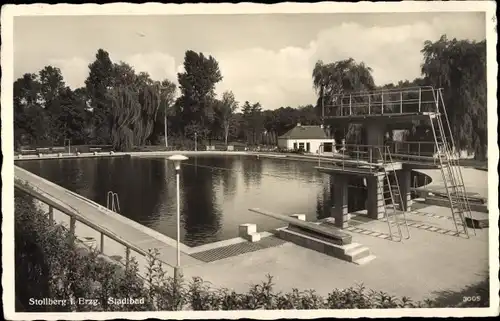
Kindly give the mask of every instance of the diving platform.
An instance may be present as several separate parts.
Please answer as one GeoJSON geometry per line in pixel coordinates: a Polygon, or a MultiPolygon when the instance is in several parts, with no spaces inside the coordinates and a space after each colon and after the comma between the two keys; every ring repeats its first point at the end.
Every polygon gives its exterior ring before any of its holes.
{"type": "Polygon", "coordinates": [[[439,94],[431,87],[412,87],[401,89],[386,89],[367,92],[343,93],[332,95],[328,102],[323,101],[322,106],[322,116],[325,122],[332,123],[364,123],[368,122],[385,123],[393,123],[407,124],[415,120],[426,120],[430,118],[434,118],[439,115],[439,110],[436,108],[439,94]]]}
{"type": "Polygon", "coordinates": [[[317,166],[314,168],[320,172],[332,175],[354,175],[364,177],[375,177],[384,174],[384,171],[390,171],[401,170],[403,167],[403,163],[399,162],[395,162],[388,164],[389,163],[366,165],[362,165],[356,166],[352,164],[348,166],[337,165],[329,166],[317,166]]]}
{"type": "Polygon", "coordinates": [[[391,125],[398,124],[407,124],[413,121],[418,120],[427,120],[436,117],[436,112],[424,112],[402,113],[396,113],[390,112],[392,113],[363,114],[365,113],[355,114],[347,113],[347,115],[324,115],[324,121],[330,124],[345,123],[357,123],[362,124],[371,122],[384,123],[391,123],[391,125]]]}
{"type": "Polygon", "coordinates": [[[332,224],[323,224],[320,222],[309,222],[305,221],[305,217],[296,216],[294,218],[257,208],[251,208],[249,211],[279,220],[287,222],[288,226],[276,230],[276,234],[282,239],[303,247],[352,263],[360,265],[365,264],[373,260],[375,256],[371,254],[369,248],[358,243],[352,242],[352,235],[343,231],[332,224]]]}
{"type": "Polygon", "coordinates": [[[411,208],[411,169],[440,168],[457,233],[470,237],[466,225],[467,219],[475,229],[477,219],[472,218],[471,209],[459,164],[459,160],[441,89],[435,89],[431,87],[409,87],[365,92],[329,94],[328,97],[321,97],[322,117],[324,124],[333,125],[333,129],[355,123],[361,124],[365,130],[365,141],[367,145],[358,145],[346,144],[346,136],[337,147],[338,151],[337,160],[333,161],[331,166],[318,166],[315,170],[332,175],[331,191],[335,204],[332,209],[332,215],[338,228],[345,228],[349,219],[347,206],[348,176],[360,176],[366,179],[367,195],[366,205],[368,216],[373,219],[386,218],[390,236],[399,240],[409,238],[410,234],[405,214],[411,208]],[[419,142],[398,141],[387,142],[387,133],[397,128],[409,129],[414,121],[428,121],[429,130],[419,142]]]}
{"type": "MultiPolygon", "coordinates": [[[[336,145],[337,150],[332,157],[328,158],[329,163],[334,165],[337,170],[341,169],[347,173],[350,172],[356,174],[381,170],[400,170],[405,168],[412,169],[439,169],[442,163],[447,163],[448,159],[444,158],[442,153],[438,152],[433,142],[423,142],[397,141],[389,144],[381,145],[351,144],[342,144],[336,145]],[[441,157],[441,162],[438,158],[441,157]]],[[[318,164],[322,163],[319,155],[318,160],[318,164]]],[[[374,133],[370,138],[377,138],[374,133]]]]}

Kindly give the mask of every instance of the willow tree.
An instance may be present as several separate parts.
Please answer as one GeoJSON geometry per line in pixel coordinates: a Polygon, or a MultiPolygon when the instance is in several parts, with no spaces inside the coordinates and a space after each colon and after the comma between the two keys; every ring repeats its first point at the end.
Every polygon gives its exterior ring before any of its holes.
{"type": "Polygon", "coordinates": [[[134,144],[133,132],[131,128],[131,124],[138,121],[140,118],[140,106],[135,91],[128,87],[116,87],[111,89],[108,94],[111,101],[111,107],[110,111],[111,115],[111,141],[114,148],[118,150],[130,150],[134,144]]]}
{"type": "Polygon", "coordinates": [[[424,57],[421,72],[435,88],[443,88],[443,96],[456,146],[460,150],[474,150],[477,157],[484,158],[486,154],[487,137],[486,76],[486,41],[477,42],[465,40],[449,39],[443,35],[437,42],[426,41],[422,50],[424,57]]]}
{"type": "MultiPolygon", "coordinates": [[[[328,113],[324,106],[338,104],[337,100],[340,95],[351,92],[356,92],[373,90],[375,86],[374,80],[372,76],[372,69],[362,62],[358,64],[353,58],[339,61],[332,63],[324,64],[321,60],[317,62],[312,72],[313,86],[318,96],[317,107],[318,114],[322,116],[328,113]]],[[[344,130],[346,140],[358,142],[362,140],[360,126],[351,124],[344,130]]],[[[337,114],[340,110],[333,110],[333,114],[337,114]]]]}
{"type": "Polygon", "coordinates": [[[139,146],[145,145],[148,139],[152,133],[160,105],[161,101],[161,91],[159,83],[153,83],[155,84],[142,86],[139,90],[138,94],[139,102],[141,107],[141,116],[140,121],[133,124],[134,135],[135,139],[135,144],[139,146]]]}
{"type": "Polygon", "coordinates": [[[129,150],[135,146],[141,146],[145,144],[152,132],[158,111],[160,102],[160,94],[158,85],[150,85],[139,88],[132,85],[112,88],[109,92],[111,103],[112,126],[111,130],[113,147],[119,150],[129,150]]]}

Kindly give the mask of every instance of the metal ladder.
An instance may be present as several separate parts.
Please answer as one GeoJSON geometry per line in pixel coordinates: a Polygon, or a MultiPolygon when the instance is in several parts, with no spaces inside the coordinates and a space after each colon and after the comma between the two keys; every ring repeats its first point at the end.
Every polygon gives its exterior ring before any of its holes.
{"type": "Polygon", "coordinates": [[[120,206],[118,194],[113,192],[114,191],[108,191],[107,196],[107,208],[112,211],[118,213],[120,212],[120,206]]]}
{"type": "MultiPolygon", "coordinates": [[[[446,192],[450,205],[453,221],[458,235],[464,234],[468,239],[469,233],[466,222],[466,217],[472,221],[472,215],[468,198],[459,162],[459,158],[453,155],[456,149],[446,111],[442,94],[440,88],[435,93],[436,105],[436,114],[430,114],[430,121],[437,152],[437,158],[439,163],[446,192]],[[450,146],[443,124],[439,107],[440,101],[442,106],[443,112],[448,126],[449,138],[451,142],[450,146]]],[[[472,226],[475,235],[476,233],[474,223],[472,226]]]]}
{"type": "Polygon", "coordinates": [[[384,177],[384,184],[380,187],[383,197],[385,217],[389,228],[389,235],[391,240],[400,242],[404,239],[410,239],[410,233],[406,217],[406,209],[402,206],[403,202],[399,184],[394,166],[392,157],[390,153],[390,146],[384,146],[384,151],[386,153],[383,157],[385,165],[386,159],[385,155],[386,155],[388,156],[391,169],[388,170],[385,166],[383,167],[384,177]],[[391,182],[390,177],[390,173],[394,173],[394,182],[391,182]],[[389,197],[386,197],[385,186],[387,186],[389,197]],[[396,227],[397,233],[393,233],[393,227],[396,227]],[[406,237],[402,232],[406,229],[406,237]],[[388,207],[387,201],[391,202],[388,207]],[[401,225],[404,225],[404,229],[401,228],[401,225]],[[402,215],[402,222],[400,221],[401,217],[402,215]]]}

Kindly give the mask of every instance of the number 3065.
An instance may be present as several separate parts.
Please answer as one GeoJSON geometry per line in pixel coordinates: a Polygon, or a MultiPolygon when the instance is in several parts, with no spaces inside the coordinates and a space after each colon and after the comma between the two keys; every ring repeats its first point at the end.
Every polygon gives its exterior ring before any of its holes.
{"type": "Polygon", "coordinates": [[[481,297],[479,296],[466,296],[464,297],[463,298],[463,302],[477,302],[481,300],[481,297]]]}

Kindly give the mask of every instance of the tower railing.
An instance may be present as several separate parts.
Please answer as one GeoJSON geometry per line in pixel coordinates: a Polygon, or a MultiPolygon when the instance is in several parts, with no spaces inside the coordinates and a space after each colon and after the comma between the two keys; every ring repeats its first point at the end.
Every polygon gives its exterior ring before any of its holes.
{"type": "Polygon", "coordinates": [[[440,144],[436,145],[435,141],[394,141],[387,144],[393,160],[413,162],[430,163],[435,165],[439,165],[438,157],[444,153],[444,145],[440,144]]]}
{"type": "Polygon", "coordinates": [[[439,99],[438,98],[437,90],[432,87],[425,86],[423,87],[410,87],[402,89],[388,89],[371,91],[335,94],[330,102],[323,105],[324,118],[366,115],[386,115],[407,114],[427,112],[438,112],[439,99]]]}
{"type": "MultiPolygon", "coordinates": [[[[374,145],[350,144],[341,144],[337,146],[337,151],[333,153],[333,157],[329,159],[329,163],[334,163],[337,167],[341,167],[342,169],[351,168],[364,168],[370,172],[375,171],[387,161],[386,153],[384,146],[374,145]]],[[[318,165],[322,164],[318,159],[318,165]]]]}
{"type": "MultiPolygon", "coordinates": [[[[364,168],[370,172],[378,169],[389,163],[398,162],[416,163],[434,165],[440,165],[439,156],[441,158],[441,162],[445,162],[442,157],[445,152],[445,147],[441,144],[436,145],[435,142],[393,142],[382,145],[348,144],[341,144],[337,145],[337,151],[333,153],[333,157],[329,157],[329,163],[333,162],[337,166],[339,166],[343,169],[356,167],[359,168],[364,168]],[[387,154],[390,153],[390,158],[387,154]]],[[[318,157],[318,166],[321,166],[321,154],[318,157]]]]}

